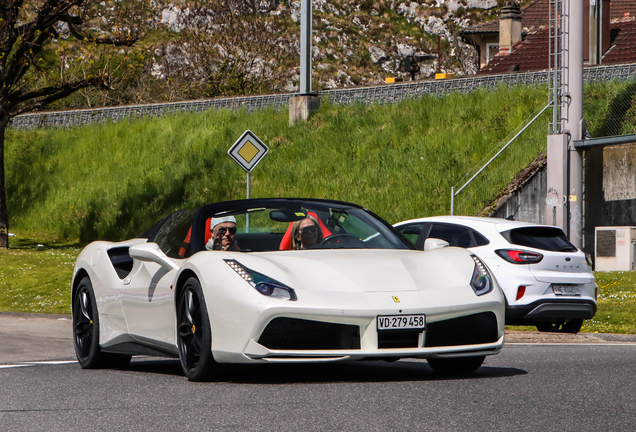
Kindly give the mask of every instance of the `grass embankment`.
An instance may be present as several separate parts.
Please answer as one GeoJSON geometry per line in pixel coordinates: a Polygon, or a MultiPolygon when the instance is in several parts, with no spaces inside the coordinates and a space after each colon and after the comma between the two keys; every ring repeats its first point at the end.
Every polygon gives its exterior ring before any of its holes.
{"type": "MultiPolygon", "coordinates": [[[[325,104],[309,121],[288,127],[288,111],[263,110],[254,113],[218,111],[73,128],[30,131],[9,131],[5,149],[10,220],[12,250],[0,251],[0,310],[48,313],[70,313],[69,286],[73,262],[82,245],[97,238],[115,240],[131,237],[172,210],[245,196],[245,174],[225,153],[246,128],[253,130],[270,148],[270,152],[252,174],[252,197],[299,196],[338,199],[362,204],[391,222],[450,212],[450,188],[490,152],[498,150],[505,138],[546,102],[545,89],[520,87],[412,100],[393,105],[344,107],[325,104]]],[[[627,273],[602,273],[597,276],[601,292],[597,319],[586,323],[583,330],[636,333],[633,315],[636,275],[627,273]]],[[[480,198],[462,208],[465,215],[478,210],[545,147],[545,136],[531,145],[513,146],[504,152],[504,162],[485,174],[495,179],[479,187],[480,198]]],[[[604,83],[586,86],[586,117],[593,136],[602,135],[607,107],[627,86],[622,83],[604,83]]],[[[547,118],[541,118],[537,127],[547,130],[547,118]]]]}
{"type": "MultiPolygon", "coordinates": [[[[22,235],[87,242],[97,238],[116,240],[136,234],[167,213],[179,208],[197,207],[205,203],[246,197],[246,174],[225,153],[246,129],[253,130],[270,148],[270,152],[252,174],[252,198],[295,196],[336,199],[355,202],[365,206],[392,222],[423,216],[449,213],[450,207],[450,188],[521,123],[546,102],[544,89],[519,87],[511,90],[503,88],[493,92],[480,91],[468,94],[455,94],[442,98],[428,97],[393,105],[344,107],[326,104],[308,121],[288,127],[288,111],[263,110],[250,114],[244,112],[214,111],[83,127],[25,132],[11,131],[7,138],[7,180],[11,230],[22,235]]],[[[491,197],[536,156],[539,150],[521,146],[523,157],[506,166],[507,174],[486,196],[491,197]]],[[[544,136],[539,146],[546,146],[544,136]]]]}

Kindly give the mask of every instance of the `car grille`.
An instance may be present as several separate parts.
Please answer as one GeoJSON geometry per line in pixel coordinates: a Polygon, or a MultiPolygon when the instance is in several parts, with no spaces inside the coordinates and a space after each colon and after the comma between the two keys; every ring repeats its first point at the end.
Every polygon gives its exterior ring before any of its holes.
{"type": "Polygon", "coordinates": [[[427,325],[425,343],[425,347],[433,347],[477,344],[493,343],[498,340],[497,316],[492,312],[485,312],[463,317],[431,323],[427,325]]]}
{"type": "Polygon", "coordinates": [[[405,348],[417,348],[418,346],[419,333],[421,333],[421,330],[384,330],[378,332],[378,349],[405,348]]]}
{"type": "Polygon", "coordinates": [[[351,325],[330,323],[292,318],[276,318],[267,325],[257,342],[270,349],[281,350],[327,350],[360,349],[360,331],[359,326],[351,325]]]}

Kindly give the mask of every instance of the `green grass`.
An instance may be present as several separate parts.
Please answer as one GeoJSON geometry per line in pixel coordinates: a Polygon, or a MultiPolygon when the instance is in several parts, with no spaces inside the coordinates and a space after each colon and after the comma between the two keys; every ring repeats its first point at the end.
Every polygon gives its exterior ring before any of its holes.
{"type": "Polygon", "coordinates": [[[617,272],[596,272],[596,281],[599,288],[598,311],[595,317],[591,320],[586,320],[582,330],[587,332],[636,334],[636,282],[636,272],[632,271],[621,271],[617,272]]]}
{"type": "MultiPolygon", "coordinates": [[[[189,113],[156,119],[145,119],[67,129],[53,129],[28,132],[10,131],[7,137],[6,158],[10,229],[23,236],[88,241],[98,238],[115,240],[130,237],[164,215],[178,208],[196,207],[209,202],[246,197],[246,175],[226,154],[227,150],[246,129],[253,130],[270,148],[270,152],[252,174],[252,197],[298,196],[336,199],[360,203],[393,222],[409,218],[448,213],[450,209],[450,188],[520,124],[545,102],[545,88],[519,88],[449,95],[442,98],[428,97],[392,105],[338,106],[327,103],[308,121],[288,127],[288,111],[265,110],[253,113],[210,110],[203,113],[189,113]]],[[[520,147],[523,156],[507,167],[507,174],[470,211],[481,206],[537,155],[537,149],[520,147]]]]}
{"type": "MultiPolygon", "coordinates": [[[[269,153],[252,174],[252,198],[295,196],[335,199],[360,203],[393,223],[410,218],[449,213],[451,186],[459,186],[510,139],[546,102],[545,87],[501,87],[494,91],[480,91],[404,101],[398,104],[341,106],[326,103],[307,121],[288,126],[288,111],[262,110],[252,113],[216,110],[63,129],[8,132],[5,150],[10,229],[21,236],[88,242],[98,238],[118,241],[140,232],[162,216],[178,208],[192,208],[215,201],[246,197],[246,174],[226,155],[228,149],[247,128],[253,131],[271,148],[269,153]]],[[[456,214],[475,214],[491,201],[545,146],[549,112],[545,113],[455,200],[456,214]]],[[[604,127],[604,112],[629,84],[614,82],[585,87],[591,102],[586,105],[586,113],[593,135],[604,127]]]]}
{"type": "Polygon", "coordinates": [[[14,248],[0,250],[0,266],[2,270],[0,274],[0,311],[57,314],[70,314],[70,287],[72,272],[75,260],[81,249],[78,245],[71,245],[67,243],[56,243],[14,238],[14,248]]]}

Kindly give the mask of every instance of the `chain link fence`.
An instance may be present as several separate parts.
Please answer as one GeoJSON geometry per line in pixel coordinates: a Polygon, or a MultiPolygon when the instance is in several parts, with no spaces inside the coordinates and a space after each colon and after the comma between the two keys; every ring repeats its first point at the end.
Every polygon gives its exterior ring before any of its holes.
{"type": "Polygon", "coordinates": [[[594,132],[594,137],[604,137],[633,134],[636,134],[636,80],[632,83],[629,83],[622,91],[613,98],[607,107],[604,119],[599,129],[594,132]]]}
{"type": "MultiPolygon", "coordinates": [[[[229,109],[234,110],[245,109],[249,112],[259,109],[273,107],[280,109],[288,104],[288,98],[295,95],[290,93],[273,95],[207,99],[172,103],[136,105],[67,111],[29,113],[12,118],[11,128],[19,129],[32,129],[46,127],[64,127],[109,121],[116,121],[138,117],[152,117],[181,112],[201,111],[211,109],[229,109]]],[[[333,104],[374,104],[394,103],[411,98],[416,98],[426,95],[435,95],[439,96],[454,92],[470,92],[480,88],[493,89],[502,84],[509,86],[546,84],[549,78],[549,71],[532,72],[481,76],[433,81],[422,81],[376,86],[320,91],[315,93],[330,99],[333,104]]],[[[624,64],[622,65],[601,66],[584,69],[584,80],[589,82],[615,80],[636,80],[636,64],[624,64]]]]}

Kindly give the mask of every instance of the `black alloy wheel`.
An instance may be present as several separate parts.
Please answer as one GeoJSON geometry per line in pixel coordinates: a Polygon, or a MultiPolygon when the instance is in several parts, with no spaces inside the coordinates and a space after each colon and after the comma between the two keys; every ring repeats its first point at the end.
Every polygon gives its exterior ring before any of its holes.
{"type": "Polygon", "coordinates": [[[77,289],[74,293],[72,307],[74,342],[76,356],[81,367],[87,369],[106,367],[113,367],[115,368],[124,367],[130,362],[131,356],[129,355],[111,354],[103,353],[99,345],[99,315],[91,282],[88,277],[84,277],[80,282],[77,289]]]}
{"type": "Polygon", "coordinates": [[[542,332],[557,332],[575,334],[579,332],[583,324],[584,319],[569,319],[551,323],[536,324],[537,329],[542,332]]]}
{"type": "Polygon", "coordinates": [[[471,357],[445,358],[426,359],[432,369],[439,373],[449,375],[459,375],[474,372],[482,365],[485,359],[485,356],[475,356],[471,357]]]}
{"type": "Polygon", "coordinates": [[[200,284],[196,278],[191,277],[186,283],[179,297],[177,317],[178,342],[181,366],[186,377],[191,381],[205,381],[210,379],[216,368],[216,364],[211,353],[211,333],[209,320],[200,284]]]}

